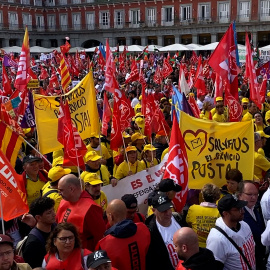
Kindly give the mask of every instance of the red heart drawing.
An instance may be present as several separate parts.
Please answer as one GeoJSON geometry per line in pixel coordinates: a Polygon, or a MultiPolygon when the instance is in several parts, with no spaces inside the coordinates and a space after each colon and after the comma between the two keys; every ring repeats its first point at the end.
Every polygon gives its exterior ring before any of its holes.
{"type": "Polygon", "coordinates": [[[203,151],[206,146],[207,142],[207,132],[205,130],[199,129],[195,132],[192,130],[187,130],[183,133],[183,137],[185,142],[186,148],[191,151],[192,151],[192,150],[186,142],[185,137],[187,133],[188,133],[192,134],[195,138],[197,137],[199,133],[203,133],[204,135],[204,137],[205,141],[203,146],[202,144],[202,146],[199,153],[198,154],[198,155],[203,151]]]}

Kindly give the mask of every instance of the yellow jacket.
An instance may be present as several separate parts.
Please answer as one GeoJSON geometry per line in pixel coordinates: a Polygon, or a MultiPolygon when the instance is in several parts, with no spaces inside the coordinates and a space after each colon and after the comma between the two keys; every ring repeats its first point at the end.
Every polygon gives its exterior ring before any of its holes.
{"type": "Polygon", "coordinates": [[[263,177],[262,173],[268,171],[270,168],[270,162],[262,155],[257,152],[255,152],[254,155],[254,175],[261,180],[263,179],[263,177]]]}
{"type": "Polygon", "coordinates": [[[116,171],[115,176],[116,179],[121,179],[127,176],[128,176],[129,171],[131,170],[133,174],[137,174],[136,173],[141,171],[145,169],[140,161],[137,161],[133,164],[132,165],[129,161],[129,167],[127,161],[123,161],[119,166],[116,171]]]}
{"type": "Polygon", "coordinates": [[[215,113],[212,119],[217,122],[226,122],[226,118],[224,114],[218,115],[220,114],[215,113]]]}
{"type": "Polygon", "coordinates": [[[248,112],[243,116],[242,121],[242,122],[249,121],[253,119],[253,115],[249,112],[248,112]]]}
{"type": "Polygon", "coordinates": [[[106,194],[101,190],[101,194],[99,199],[95,200],[94,201],[102,208],[103,212],[105,212],[107,207],[108,202],[106,194]]]}

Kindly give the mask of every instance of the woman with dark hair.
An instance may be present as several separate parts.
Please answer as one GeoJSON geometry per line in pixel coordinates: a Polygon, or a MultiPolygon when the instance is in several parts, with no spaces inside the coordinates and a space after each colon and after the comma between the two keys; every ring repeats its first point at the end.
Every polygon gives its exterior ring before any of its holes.
{"type": "Polygon", "coordinates": [[[59,223],[52,232],[47,242],[46,248],[48,252],[43,261],[42,267],[46,268],[48,270],[62,269],[69,270],[88,270],[86,263],[88,254],[92,253],[86,249],[81,249],[81,243],[78,232],[76,228],[73,224],[69,223],[59,223]]]}
{"type": "Polygon", "coordinates": [[[255,132],[260,131],[264,131],[264,129],[266,126],[265,121],[261,112],[256,112],[254,115],[254,130],[255,132]]]}

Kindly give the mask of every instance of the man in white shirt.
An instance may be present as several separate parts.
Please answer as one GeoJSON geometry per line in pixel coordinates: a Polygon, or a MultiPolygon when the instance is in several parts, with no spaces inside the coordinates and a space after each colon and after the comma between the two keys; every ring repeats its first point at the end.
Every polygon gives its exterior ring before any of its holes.
{"type": "MultiPolygon", "coordinates": [[[[247,201],[238,200],[235,195],[228,194],[221,199],[218,204],[218,209],[220,213],[221,217],[217,219],[216,226],[220,227],[239,247],[242,251],[248,262],[252,270],[256,270],[255,255],[255,244],[251,230],[248,224],[243,221],[244,215],[244,210],[243,208],[247,205],[247,201]]],[[[233,244],[219,231],[215,228],[212,228],[208,236],[207,241],[207,246],[206,247],[212,251],[214,255],[216,260],[221,264],[219,269],[230,270],[238,270],[249,269],[249,268],[245,261],[233,244]]]]}
{"type": "Polygon", "coordinates": [[[149,196],[148,201],[149,205],[152,205],[154,214],[149,217],[146,221],[146,225],[147,225],[150,231],[151,237],[151,241],[146,259],[146,270],[150,270],[154,269],[157,270],[162,269],[171,270],[175,269],[179,261],[178,256],[175,250],[173,242],[173,236],[176,231],[181,228],[180,221],[172,215],[172,209],[173,205],[170,200],[165,193],[161,192],[153,191],[149,196]]]}
{"type": "Polygon", "coordinates": [[[264,218],[265,224],[266,224],[269,219],[270,221],[270,184],[268,188],[265,192],[262,197],[260,204],[262,209],[262,213],[264,218]]]}

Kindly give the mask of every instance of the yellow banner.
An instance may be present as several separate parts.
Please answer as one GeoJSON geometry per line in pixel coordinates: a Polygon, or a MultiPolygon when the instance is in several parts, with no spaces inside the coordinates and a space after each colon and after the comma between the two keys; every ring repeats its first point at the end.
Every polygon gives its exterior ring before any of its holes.
{"type": "Polygon", "coordinates": [[[205,183],[213,183],[220,187],[226,183],[225,174],[230,169],[237,168],[242,172],[244,180],[253,180],[254,162],[254,130],[252,121],[233,123],[220,123],[211,121],[201,120],[190,116],[183,112],[180,113],[180,127],[185,143],[188,157],[189,169],[189,188],[194,189],[201,189],[205,183]]]}
{"type": "MultiPolygon", "coordinates": [[[[96,101],[96,97],[92,71],[69,92],[63,96],[68,100],[72,121],[76,127],[80,135],[83,140],[89,137],[90,133],[93,132],[99,133],[99,118],[96,101]]],[[[60,96],[46,96],[34,94],[34,102],[36,123],[40,152],[44,154],[57,150],[63,147],[57,140],[58,126],[58,115],[60,103],[60,96]]]]}

